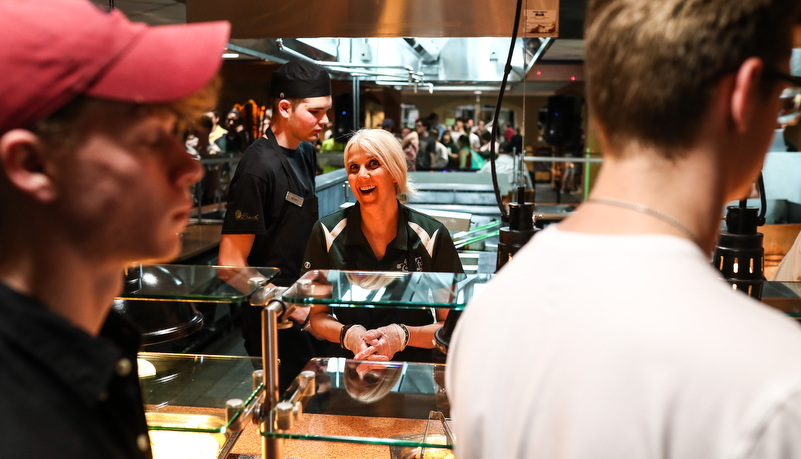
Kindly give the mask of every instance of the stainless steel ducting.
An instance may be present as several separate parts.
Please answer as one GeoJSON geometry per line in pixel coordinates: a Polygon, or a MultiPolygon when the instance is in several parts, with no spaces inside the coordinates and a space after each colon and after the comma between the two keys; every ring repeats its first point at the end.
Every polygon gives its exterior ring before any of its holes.
{"type": "MultiPolygon", "coordinates": [[[[308,0],[302,3],[279,0],[186,0],[186,16],[188,22],[226,19],[232,23],[232,49],[260,58],[282,63],[293,57],[304,56],[316,61],[328,63],[331,71],[382,84],[433,84],[433,88],[447,84],[496,84],[502,81],[505,62],[513,29],[515,1],[490,3],[455,0],[308,0]]],[[[509,83],[525,80],[526,74],[551,42],[543,37],[526,36],[525,29],[520,37],[514,53],[509,83]]],[[[556,6],[558,12],[559,0],[527,0],[526,10],[556,6]]]]}

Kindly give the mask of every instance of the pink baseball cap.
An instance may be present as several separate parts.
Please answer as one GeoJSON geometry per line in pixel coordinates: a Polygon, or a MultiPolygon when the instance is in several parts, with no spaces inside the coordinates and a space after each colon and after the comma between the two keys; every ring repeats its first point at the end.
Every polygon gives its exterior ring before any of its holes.
{"type": "Polygon", "coordinates": [[[0,48],[0,93],[0,134],[11,129],[32,127],[81,94],[99,98],[140,103],[164,103],[187,97],[205,86],[216,74],[221,66],[223,50],[227,43],[230,26],[226,21],[183,25],[150,26],[131,22],[119,11],[106,12],[86,0],[1,0],[0,5],[0,38],[3,44],[0,48]]]}

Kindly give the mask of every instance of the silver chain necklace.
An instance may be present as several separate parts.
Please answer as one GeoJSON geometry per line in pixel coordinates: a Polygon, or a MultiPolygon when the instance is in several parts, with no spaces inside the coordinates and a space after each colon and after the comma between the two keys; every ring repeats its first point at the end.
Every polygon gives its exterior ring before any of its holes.
{"type": "Polygon", "coordinates": [[[672,226],[680,231],[684,234],[694,243],[700,247],[700,245],[695,235],[689,228],[679,221],[672,217],[639,203],[608,198],[589,198],[584,203],[592,203],[621,208],[645,214],[660,220],[672,226]]]}

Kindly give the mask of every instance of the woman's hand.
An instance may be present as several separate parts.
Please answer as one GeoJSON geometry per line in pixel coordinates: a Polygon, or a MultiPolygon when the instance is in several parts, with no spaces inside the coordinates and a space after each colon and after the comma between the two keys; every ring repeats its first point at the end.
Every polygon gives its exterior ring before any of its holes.
{"type": "Polygon", "coordinates": [[[390,324],[390,325],[367,331],[364,336],[365,341],[374,349],[373,356],[385,356],[387,360],[391,360],[395,353],[402,351],[406,346],[408,339],[407,333],[401,325],[397,324],[390,324]]]}
{"type": "Polygon", "coordinates": [[[342,347],[351,351],[355,354],[361,354],[370,347],[365,339],[365,337],[367,330],[361,325],[356,324],[349,327],[344,336],[341,343],[342,347]]]}

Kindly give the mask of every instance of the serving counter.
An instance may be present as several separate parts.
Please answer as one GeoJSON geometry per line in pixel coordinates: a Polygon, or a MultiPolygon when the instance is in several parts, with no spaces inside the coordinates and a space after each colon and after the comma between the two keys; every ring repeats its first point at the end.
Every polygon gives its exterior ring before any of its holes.
{"type": "Polygon", "coordinates": [[[154,273],[169,273],[169,288],[142,281],[137,288],[122,295],[120,299],[159,301],[164,308],[178,307],[188,302],[246,302],[265,311],[266,347],[263,362],[249,358],[182,354],[140,353],[140,374],[155,453],[170,457],[170,448],[198,448],[197,457],[220,457],[257,454],[269,457],[411,457],[422,449],[444,453],[454,445],[447,418],[450,414],[444,383],[444,364],[362,361],[338,358],[313,359],[286,392],[278,394],[272,379],[277,375],[275,349],[268,348],[275,332],[293,308],[324,304],[338,307],[432,309],[462,310],[472,296],[479,292],[492,275],[483,274],[311,271],[279,296],[263,287],[277,271],[269,268],[232,268],[192,265],[140,266],[139,273],[144,280],[154,273]]]}

